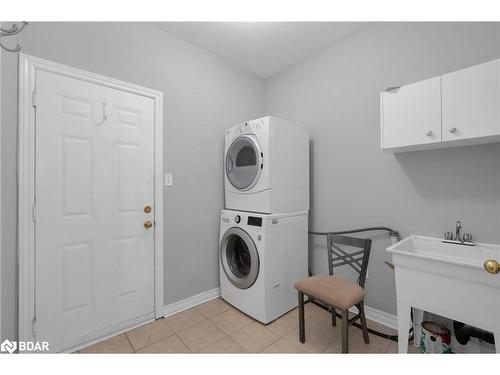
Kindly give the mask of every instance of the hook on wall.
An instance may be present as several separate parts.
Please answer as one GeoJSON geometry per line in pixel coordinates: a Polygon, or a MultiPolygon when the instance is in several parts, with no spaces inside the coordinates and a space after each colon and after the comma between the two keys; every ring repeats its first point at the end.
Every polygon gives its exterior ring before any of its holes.
{"type": "MultiPolygon", "coordinates": [[[[12,36],[17,34],[23,30],[28,24],[28,23],[23,21],[19,27],[17,24],[12,24],[12,26],[8,29],[6,29],[0,28],[0,38],[5,37],[12,36]]],[[[5,50],[11,52],[18,52],[21,50],[21,46],[17,43],[16,47],[12,48],[7,47],[0,42],[0,47],[5,50]]]]}

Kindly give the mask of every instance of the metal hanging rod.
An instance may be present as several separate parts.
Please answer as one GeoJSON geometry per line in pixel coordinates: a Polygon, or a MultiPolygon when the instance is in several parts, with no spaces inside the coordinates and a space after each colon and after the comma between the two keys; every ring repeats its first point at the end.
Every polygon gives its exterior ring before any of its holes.
{"type": "MultiPolygon", "coordinates": [[[[6,29],[0,28],[0,38],[2,37],[6,37],[15,35],[22,31],[28,24],[28,23],[23,21],[20,26],[14,23],[10,28],[11,29],[6,29]]],[[[21,46],[18,44],[13,48],[9,48],[4,45],[0,42],[0,47],[5,50],[11,52],[18,52],[21,50],[21,46]]]]}

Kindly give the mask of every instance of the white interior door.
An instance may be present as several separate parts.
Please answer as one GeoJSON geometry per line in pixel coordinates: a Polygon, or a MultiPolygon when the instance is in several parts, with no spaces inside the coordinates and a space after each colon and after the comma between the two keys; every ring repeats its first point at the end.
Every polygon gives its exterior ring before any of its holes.
{"type": "Polygon", "coordinates": [[[154,317],[154,226],[147,228],[146,221],[154,222],[154,211],[146,212],[145,206],[154,206],[154,99],[38,69],[36,76],[35,197],[36,203],[35,238],[35,339],[49,341],[52,349],[65,348],[82,343],[118,324],[154,317]]]}

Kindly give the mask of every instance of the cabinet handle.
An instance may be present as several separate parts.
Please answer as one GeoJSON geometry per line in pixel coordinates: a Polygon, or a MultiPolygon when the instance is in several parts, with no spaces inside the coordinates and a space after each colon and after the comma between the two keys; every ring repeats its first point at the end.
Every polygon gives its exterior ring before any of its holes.
{"type": "Polygon", "coordinates": [[[449,131],[451,131],[449,132],[454,134],[457,133],[457,128],[456,127],[452,127],[449,131]]]}
{"type": "Polygon", "coordinates": [[[429,131],[426,132],[426,134],[427,136],[431,137],[435,134],[433,132],[429,130],[429,131]]]}

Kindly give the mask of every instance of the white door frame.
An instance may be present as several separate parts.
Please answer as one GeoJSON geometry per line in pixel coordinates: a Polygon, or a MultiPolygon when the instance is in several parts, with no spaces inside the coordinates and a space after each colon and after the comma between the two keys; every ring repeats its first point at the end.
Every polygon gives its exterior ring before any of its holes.
{"type": "MultiPolygon", "coordinates": [[[[1,210],[2,202],[2,190],[1,186],[2,176],[1,160],[2,160],[1,154],[2,150],[1,144],[2,114],[2,107],[1,103],[2,97],[1,93],[2,81],[1,77],[2,75],[2,65],[1,61],[2,55],[2,49],[0,46],[0,342],[2,338],[2,311],[1,313],[2,307],[2,259],[1,261],[2,255],[2,221],[1,217],[2,209],[1,210]]],[[[2,26],[2,22],[0,22],[0,29],[2,26]]]]}
{"type": "Polygon", "coordinates": [[[154,216],[155,226],[154,251],[154,286],[155,314],[157,318],[162,317],[163,305],[164,275],[163,258],[164,250],[163,229],[163,93],[158,91],[117,80],[21,53],[19,57],[19,188],[18,202],[19,218],[18,244],[19,274],[19,340],[30,341],[34,339],[33,329],[35,313],[35,286],[34,282],[35,264],[34,212],[35,196],[35,155],[34,110],[36,71],[41,70],[66,76],[140,95],[153,99],[155,111],[154,118],[154,216]]]}

